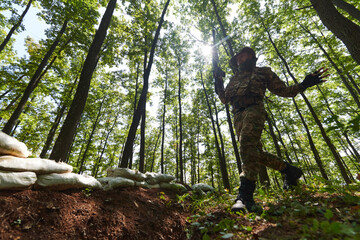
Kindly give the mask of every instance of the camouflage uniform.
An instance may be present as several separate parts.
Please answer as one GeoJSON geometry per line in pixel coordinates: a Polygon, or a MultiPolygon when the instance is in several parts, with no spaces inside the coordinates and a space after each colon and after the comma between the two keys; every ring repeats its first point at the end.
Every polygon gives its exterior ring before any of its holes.
{"type": "Polygon", "coordinates": [[[242,160],[242,171],[241,176],[253,181],[256,180],[259,170],[259,163],[279,171],[286,168],[285,162],[274,155],[263,151],[260,140],[266,117],[266,113],[263,102],[266,89],[279,96],[286,97],[293,97],[305,90],[301,85],[297,84],[290,86],[286,86],[284,82],[280,80],[278,76],[268,67],[257,67],[251,72],[238,72],[231,78],[229,83],[225,89],[222,87],[219,92],[219,98],[224,103],[229,103],[232,105],[234,117],[234,125],[240,146],[240,152],[242,160]]]}

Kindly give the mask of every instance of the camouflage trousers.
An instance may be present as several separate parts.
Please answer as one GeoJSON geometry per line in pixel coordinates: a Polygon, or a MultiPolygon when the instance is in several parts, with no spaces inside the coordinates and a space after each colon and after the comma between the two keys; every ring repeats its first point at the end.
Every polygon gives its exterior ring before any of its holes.
{"type": "Polygon", "coordinates": [[[286,166],[285,162],[276,156],[270,153],[266,152],[262,150],[262,145],[260,141],[262,132],[266,118],[266,112],[263,105],[259,104],[250,106],[239,112],[235,113],[234,120],[234,125],[240,146],[240,153],[242,161],[242,172],[240,177],[245,177],[250,180],[255,181],[259,173],[261,164],[276,170],[283,170],[286,166]]]}

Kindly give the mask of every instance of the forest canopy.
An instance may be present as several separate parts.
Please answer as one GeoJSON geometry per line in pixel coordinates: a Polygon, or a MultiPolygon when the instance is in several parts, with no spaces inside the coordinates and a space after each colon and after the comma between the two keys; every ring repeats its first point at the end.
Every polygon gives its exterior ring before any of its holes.
{"type": "MultiPolygon", "coordinates": [[[[269,66],[288,85],[301,82],[306,75],[322,67],[328,68],[330,75],[325,83],[312,88],[294,98],[280,98],[267,91],[265,102],[268,119],[261,141],[264,149],[303,169],[305,182],[310,183],[315,179],[324,179],[342,183],[352,183],[360,171],[360,135],[359,131],[360,113],[360,13],[360,3],[356,0],[259,1],[247,0],[183,0],[179,1],[163,0],[82,1],[2,0],[0,6],[0,129],[26,143],[33,155],[65,162],[73,166],[76,172],[98,177],[105,176],[108,168],[125,167],[174,175],[179,181],[191,184],[202,182],[220,189],[234,189],[239,183],[239,172],[241,168],[237,142],[231,124],[231,112],[228,106],[221,103],[215,94],[212,63],[213,45],[219,50],[219,66],[226,72],[225,85],[232,74],[229,59],[244,46],[254,48],[258,58],[257,66],[269,66]],[[26,31],[27,13],[36,9],[39,18],[47,27],[41,40],[36,41],[30,33],[24,42],[27,54],[20,57],[14,44],[18,34],[26,31]]],[[[265,169],[258,180],[281,187],[281,173],[265,169]]]]}

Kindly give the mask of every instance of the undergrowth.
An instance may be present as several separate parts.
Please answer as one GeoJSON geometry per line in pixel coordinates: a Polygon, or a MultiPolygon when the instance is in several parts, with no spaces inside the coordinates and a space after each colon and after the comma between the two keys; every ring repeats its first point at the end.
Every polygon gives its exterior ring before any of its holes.
{"type": "Polygon", "coordinates": [[[191,194],[186,194],[178,197],[178,203],[191,202],[187,206],[193,214],[188,218],[189,226],[187,230],[187,239],[305,239],[342,239],[346,240],[355,239],[360,239],[360,184],[356,183],[346,186],[337,183],[327,184],[318,179],[310,185],[300,185],[294,190],[286,192],[278,189],[258,189],[255,195],[255,201],[263,206],[264,210],[262,214],[258,215],[251,213],[239,213],[235,214],[231,213],[230,208],[234,201],[235,196],[225,193],[221,194],[211,193],[205,195],[191,194]]]}

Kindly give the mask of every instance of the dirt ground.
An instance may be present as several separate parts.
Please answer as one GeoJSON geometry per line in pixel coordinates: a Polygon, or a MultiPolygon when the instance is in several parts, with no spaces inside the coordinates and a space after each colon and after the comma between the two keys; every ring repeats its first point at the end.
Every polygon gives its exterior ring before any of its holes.
{"type": "Polygon", "coordinates": [[[72,190],[60,192],[27,190],[21,191],[0,191],[0,239],[71,239],[166,239],[186,239],[185,230],[187,224],[186,217],[190,215],[176,202],[176,193],[157,189],[129,188],[124,188],[112,191],[98,191],[72,190]]]}

